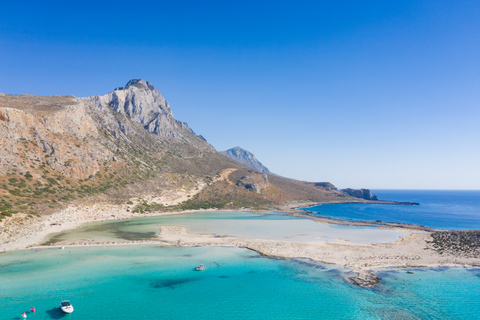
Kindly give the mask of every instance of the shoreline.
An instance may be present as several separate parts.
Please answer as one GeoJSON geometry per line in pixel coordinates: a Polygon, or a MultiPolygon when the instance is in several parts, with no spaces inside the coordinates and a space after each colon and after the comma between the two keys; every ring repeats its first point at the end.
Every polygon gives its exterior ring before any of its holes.
{"type": "MultiPolygon", "coordinates": [[[[200,210],[164,211],[154,212],[148,214],[136,213],[126,210],[125,206],[99,204],[80,207],[75,206],[71,206],[48,216],[35,217],[29,219],[28,224],[23,223],[26,215],[20,213],[3,221],[0,224],[5,230],[5,224],[9,224],[7,227],[9,231],[15,233],[15,237],[10,235],[4,230],[0,235],[0,252],[12,250],[20,250],[40,246],[40,243],[44,242],[49,235],[60,232],[76,229],[87,223],[107,221],[118,221],[144,217],[182,214],[199,212],[220,211],[219,209],[200,210]]],[[[220,210],[223,211],[240,211],[238,210],[220,210]]]]}
{"type": "MultiPolygon", "coordinates": [[[[356,276],[349,278],[351,282],[364,287],[369,287],[381,282],[375,274],[379,269],[404,268],[467,267],[480,267],[480,259],[464,257],[460,255],[440,254],[429,247],[430,233],[437,230],[420,226],[388,223],[374,224],[367,222],[352,222],[338,223],[337,220],[303,214],[296,209],[299,202],[284,205],[271,211],[283,212],[299,218],[310,219],[317,223],[358,226],[372,226],[405,232],[409,234],[394,242],[365,244],[354,243],[339,238],[334,241],[294,242],[279,240],[242,238],[212,234],[193,234],[188,232],[186,228],[162,225],[158,234],[153,239],[130,241],[102,241],[91,239],[69,243],[60,243],[53,245],[38,245],[46,240],[49,234],[75,229],[86,223],[105,221],[118,221],[128,219],[153,216],[172,215],[198,212],[237,211],[245,210],[259,214],[266,214],[265,211],[253,211],[246,208],[235,210],[194,210],[157,212],[146,214],[129,212],[125,206],[98,204],[80,207],[72,206],[51,215],[39,218],[29,219],[28,224],[20,224],[24,218],[17,215],[9,221],[14,224],[16,217],[20,231],[17,237],[6,239],[4,231],[0,235],[0,253],[16,250],[38,250],[51,248],[122,245],[156,245],[168,247],[183,246],[187,247],[208,246],[240,247],[252,250],[265,257],[284,259],[308,259],[317,263],[333,264],[351,269],[356,276]]],[[[302,207],[310,203],[301,203],[302,207]]]]}

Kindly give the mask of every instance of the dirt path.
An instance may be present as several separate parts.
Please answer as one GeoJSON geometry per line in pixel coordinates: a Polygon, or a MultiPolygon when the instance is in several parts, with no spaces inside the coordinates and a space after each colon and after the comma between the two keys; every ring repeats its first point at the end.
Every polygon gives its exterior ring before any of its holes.
{"type": "Polygon", "coordinates": [[[220,177],[215,179],[214,181],[227,181],[229,184],[234,185],[234,183],[228,179],[228,176],[232,173],[238,170],[239,169],[233,168],[226,168],[228,169],[224,169],[220,174],[220,177]]]}

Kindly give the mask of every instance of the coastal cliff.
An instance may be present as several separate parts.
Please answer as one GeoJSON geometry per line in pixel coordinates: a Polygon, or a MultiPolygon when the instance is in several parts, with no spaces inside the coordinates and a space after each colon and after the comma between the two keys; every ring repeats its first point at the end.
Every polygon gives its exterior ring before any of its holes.
{"type": "Polygon", "coordinates": [[[376,195],[372,195],[369,189],[357,189],[345,188],[347,189],[343,189],[340,191],[349,196],[366,200],[378,201],[378,197],[376,195]]]}

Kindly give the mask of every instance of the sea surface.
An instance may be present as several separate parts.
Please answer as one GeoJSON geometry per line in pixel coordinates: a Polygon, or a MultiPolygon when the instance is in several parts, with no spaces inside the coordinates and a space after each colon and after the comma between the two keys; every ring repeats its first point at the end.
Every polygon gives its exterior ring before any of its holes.
{"type": "Polygon", "coordinates": [[[223,235],[247,238],[282,240],[295,242],[318,241],[333,241],[339,238],[356,243],[366,244],[380,242],[393,242],[408,234],[391,230],[374,227],[356,227],[336,225],[321,224],[309,219],[294,217],[284,214],[273,214],[260,215],[245,211],[209,211],[191,213],[137,218],[125,220],[88,223],[77,229],[53,234],[45,240],[45,244],[55,243],[61,241],[66,241],[70,243],[87,239],[94,239],[100,242],[129,240],[129,241],[150,239],[160,232],[160,225],[170,225],[186,227],[189,233],[223,235]]]}
{"type": "Polygon", "coordinates": [[[453,191],[443,190],[370,190],[382,200],[388,200],[414,202],[420,203],[420,205],[354,204],[333,204],[317,206],[303,209],[313,212],[313,215],[319,215],[344,220],[359,220],[368,221],[399,222],[422,225],[428,227],[442,229],[480,229],[480,191],[461,191],[457,190],[453,191]]]}
{"type": "Polygon", "coordinates": [[[480,270],[463,268],[415,270],[415,275],[408,274],[402,269],[380,273],[384,282],[374,290],[362,289],[346,282],[342,275],[345,271],[338,267],[313,264],[307,261],[281,260],[261,257],[257,253],[241,248],[204,247],[192,248],[171,248],[148,245],[134,246],[119,246],[91,247],[74,247],[63,250],[51,248],[17,251],[0,254],[0,319],[20,319],[20,314],[33,306],[37,309],[36,313],[28,312],[28,319],[83,319],[87,320],[108,319],[124,320],[133,319],[478,319],[480,315],[480,270]],[[56,308],[63,299],[70,299],[75,311],[70,315],[64,315],[56,308]],[[195,271],[194,267],[201,263],[208,268],[204,271],[195,271]]]}

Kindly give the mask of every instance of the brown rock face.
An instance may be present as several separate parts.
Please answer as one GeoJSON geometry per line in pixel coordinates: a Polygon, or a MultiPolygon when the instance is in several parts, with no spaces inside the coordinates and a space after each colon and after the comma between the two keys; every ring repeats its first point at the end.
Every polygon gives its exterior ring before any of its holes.
{"type": "Polygon", "coordinates": [[[77,179],[84,179],[97,172],[101,163],[112,158],[114,150],[107,148],[92,119],[86,111],[83,100],[68,96],[62,96],[44,97],[28,95],[14,96],[5,95],[0,97],[0,174],[3,175],[16,170],[21,173],[38,171],[40,165],[46,163],[50,168],[63,175],[77,179]]]}

